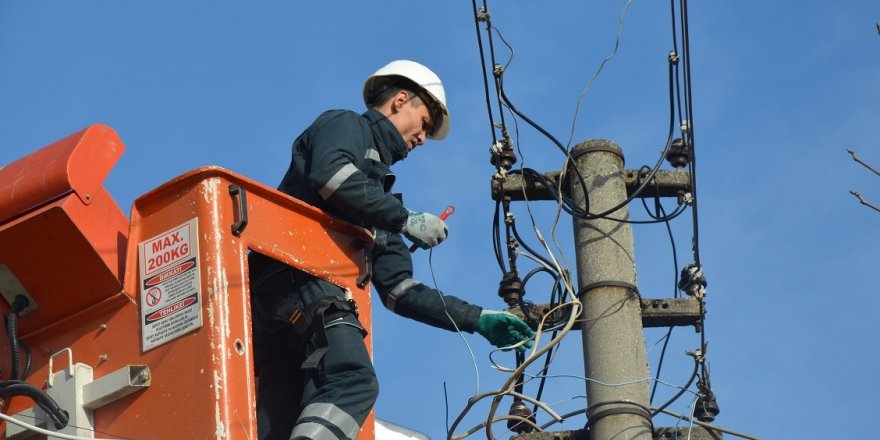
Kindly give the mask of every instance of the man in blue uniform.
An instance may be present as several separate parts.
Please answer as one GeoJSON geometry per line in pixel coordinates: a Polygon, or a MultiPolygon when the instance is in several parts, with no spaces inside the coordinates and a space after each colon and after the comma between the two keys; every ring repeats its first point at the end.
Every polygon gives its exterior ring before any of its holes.
{"type": "MultiPolygon", "coordinates": [[[[445,295],[413,278],[412,262],[404,236],[424,250],[439,244],[447,237],[448,228],[444,221],[431,213],[409,211],[390,190],[395,178],[388,167],[404,158],[428,138],[442,140],[449,133],[450,121],[443,84],[430,69],[413,61],[399,60],[389,63],[367,78],[363,93],[368,111],[363,114],[335,109],[324,113],[293,142],[292,162],[278,189],[344,220],[372,229],[376,240],[371,252],[373,264],[373,285],[384,305],[392,312],[439,328],[481,334],[495,346],[505,347],[526,341],[519,349],[530,346],[533,332],[524,321],[506,312],[485,310],[453,296],[445,295]]],[[[375,373],[363,340],[366,333],[341,288],[253,252],[250,258],[255,357],[259,385],[257,406],[260,439],[355,439],[379,392],[375,373]]]]}

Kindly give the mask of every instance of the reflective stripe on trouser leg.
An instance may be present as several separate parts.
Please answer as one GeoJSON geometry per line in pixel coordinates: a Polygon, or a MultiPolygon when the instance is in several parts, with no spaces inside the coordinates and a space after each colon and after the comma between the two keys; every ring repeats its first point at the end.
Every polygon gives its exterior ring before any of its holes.
{"type": "Polygon", "coordinates": [[[354,439],[360,430],[360,426],[354,418],[344,411],[332,404],[323,403],[309,404],[303,411],[293,432],[291,438],[304,437],[319,440],[354,439]]]}
{"type": "MultiPolygon", "coordinates": [[[[329,349],[322,358],[318,367],[309,371],[303,395],[303,410],[296,423],[291,438],[340,439],[354,439],[372,408],[378,394],[378,385],[373,367],[357,319],[352,315],[348,315],[343,318],[349,325],[333,325],[325,328],[329,349]]],[[[310,343],[310,350],[314,349],[314,345],[310,343]]]]}

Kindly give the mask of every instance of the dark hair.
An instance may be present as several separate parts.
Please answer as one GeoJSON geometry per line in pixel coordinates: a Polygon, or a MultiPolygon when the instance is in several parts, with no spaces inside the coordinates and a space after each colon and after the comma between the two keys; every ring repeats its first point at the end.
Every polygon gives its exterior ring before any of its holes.
{"type": "Polygon", "coordinates": [[[386,77],[376,83],[367,96],[366,102],[369,108],[382,106],[386,103],[402,90],[410,93],[419,99],[420,104],[427,105],[433,121],[437,121],[441,116],[434,102],[424,90],[414,82],[404,77],[395,75],[386,77]]]}

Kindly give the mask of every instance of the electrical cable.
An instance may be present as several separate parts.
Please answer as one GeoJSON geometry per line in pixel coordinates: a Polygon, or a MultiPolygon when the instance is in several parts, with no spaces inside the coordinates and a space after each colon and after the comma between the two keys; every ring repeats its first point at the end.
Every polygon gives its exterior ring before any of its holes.
{"type": "Polygon", "coordinates": [[[25,352],[25,364],[23,369],[22,374],[21,380],[26,380],[30,373],[30,370],[32,366],[32,353],[28,345],[23,341],[19,339],[19,345],[21,350],[25,352]]]}
{"type": "MultiPolygon", "coordinates": [[[[586,209],[582,209],[574,206],[568,198],[554,190],[548,179],[539,173],[532,170],[530,174],[541,182],[554,196],[557,201],[564,201],[568,200],[568,205],[566,212],[584,219],[606,218],[610,220],[621,221],[621,219],[608,218],[607,216],[627,205],[642,193],[642,192],[653,179],[665,159],[668,152],[672,145],[675,113],[674,102],[670,101],[670,109],[669,130],[666,144],[657,162],[643,182],[623,201],[617,205],[600,213],[590,214],[588,200],[586,203],[586,209]]],[[[671,94],[674,88],[673,81],[673,67],[670,61],[669,70],[669,89],[671,94]]],[[[564,174],[569,167],[563,167],[562,173],[559,178],[560,186],[564,178],[564,174]]],[[[585,184],[581,181],[585,197],[586,199],[587,192],[585,184]]],[[[566,164],[571,157],[569,152],[565,148],[564,150],[568,154],[566,164]]],[[[506,102],[510,105],[509,101],[503,93],[503,87],[501,91],[506,102]]],[[[531,121],[518,112],[516,112],[528,122],[531,121]]],[[[562,148],[561,144],[556,141],[558,147],[562,148]]],[[[579,173],[578,167],[574,167],[574,170],[579,173]]],[[[538,130],[546,133],[542,128],[538,130]]],[[[556,139],[548,134],[552,140],[556,139]]]]}
{"type": "MultiPolygon", "coordinates": [[[[750,440],[762,440],[758,437],[713,424],[700,421],[691,417],[665,409],[663,409],[659,412],[678,418],[686,420],[690,419],[694,423],[703,427],[716,431],[718,431],[738,437],[750,440]]],[[[559,416],[564,420],[586,412],[586,408],[582,408],[559,416]]],[[[540,426],[541,429],[545,429],[558,422],[554,420],[540,426]]],[[[658,408],[650,407],[651,411],[654,411],[658,408]]]]}
{"type": "Polygon", "coordinates": [[[530,247],[527,242],[524,241],[520,235],[514,223],[511,228],[511,230],[518,243],[527,251],[540,260],[545,263],[549,266],[553,264],[548,260],[548,259],[542,256],[537,252],[530,247]]]}
{"type": "Polygon", "coordinates": [[[12,417],[4,413],[0,413],[0,419],[4,420],[9,423],[17,425],[34,432],[45,435],[50,438],[57,438],[71,440],[124,440],[124,437],[118,437],[111,439],[106,439],[91,437],[83,437],[50,431],[12,417]]]}
{"type": "Polygon", "coordinates": [[[662,405],[656,410],[652,412],[652,416],[655,416],[661,411],[667,407],[675,401],[692,385],[698,374],[699,367],[701,363],[695,355],[694,368],[692,373],[690,377],[685,386],[680,389],[675,395],[662,405]]]}
{"type": "Polygon", "coordinates": [[[10,345],[11,361],[11,367],[10,380],[16,380],[20,379],[20,342],[17,327],[17,322],[18,316],[28,305],[30,301],[25,295],[17,295],[13,300],[11,307],[10,314],[5,317],[5,325],[10,345]]]}
{"type": "Polygon", "coordinates": [[[475,389],[475,393],[479,392],[479,382],[480,384],[479,368],[474,353],[466,339],[454,320],[448,312],[448,308],[442,293],[436,280],[432,262],[433,248],[430,248],[428,255],[428,262],[431,275],[435,290],[438,294],[444,307],[444,312],[470,354],[475,373],[476,380],[475,389]]]}
{"type": "MultiPolygon", "coordinates": [[[[685,107],[687,119],[687,131],[689,163],[691,192],[693,201],[692,206],[693,234],[692,243],[694,262],[697,267],[702,267],[699,249],[699,230],[696,173],[697,173],[695,151],[693,108],[692,76],[691,71],[691,56],[689,38],[689,25],[687,7],[687,0],[680,0],[682,39],[682,46],[685,54],[684,59],[685,83],[685,107]]],[[[699,300],[701,346],[704,350],[707,345],[706,341],[704,315],[704,298],[700,295],[699,300]]],[[[708,381],[708,373],[703,369],[700,376],[703,380],[708,381]]]]}
{"type": "Polygon", "coordinates": [[[445,412],[445,421],[446,433],[448,437],[450,435],[449,426],[449,406],[448,393],[446,385],[446,381],[443,381],[444,400],[445,412]]]}
{"type": "Polygon", "coordinates": [[[502,273],[506,273],[507,271],[503,258],[501,248],[500,223],[499,218],[501,202],[500,201],[496,201],[492,227],[493,245],[494,253],[502,273]]]}
{"type": "MultiPolygon", "coordinates": [[[[511,395],[517,397],[511,386],[529,365],[562,340],[572,328],[577,317],[580,313],[581,305],[577,300],[558,305],[557,308],[569,306],[573,308],[568,321],[558,337],[552,340],[545,346],[540,346],[541,333],[540,328],[536,332],[532,352],[516,370],[511,373],[507,380],[499,390],[472,397],[452,425],[450,433],[454,433],[456,428],[477,401],[489,396],[495,395],[490,410],[487,420],[494,420],[494,416],[502,395],[511,395]]],[[[485,425],[487,432],[488,440],[494,440],[491,431],[491,422],[485,425]]],[[[541,407],[555,418],[559,419],[554,412],[541,403],[541,407]]],[[[519,396],[525,400],[535,403],[535,399],[525,396],[519,396]]],[[[575,297],[570,285],[566,285],[570,296],[575,297]]],[[[449,440],[456,440],[463,437],[454,436],[450,435],[449,440]]]]}
{"type": "Polygon", "coordinates": [[[62,429],[68,424],[69,418],[68,414],[47,394],[40,389],[30,383],[19,380],[8,380],[0,382],[0,398],[9,399],[18,396],[25,396],[29,398],[47,414],[52,420],[57,429],[62,429]]]}
{"type": "Polygon", "coordinates": [[[596,71],[590,79],[579,97],[574,113],[570,135],[567,145],[570,146],[573,139],[577,120],[581,104],[590,87],[594,81],[602,71],[607,62],[614,58],[618,51],[620,44],[624,21],[625,14],[632,2],[632,0],[627,0],[627,2],[622,9],[618,22],[618,27],[614,47],[612,51],[600,64],[596,71]]]}
{"type": "Polygon", "coordinates": [[[489,90],[488,79],[481,33],[480,31],[478,14],[476,0],[472,0],[473,15],[475,24],[481,63],[488,115],[492,137],[493,145],[498,141],[495,135],[493,113],[492,115],[491,99],[489,90]]]}
{"type": "Polygon", "coordinates": [[[30,301],[25,295],[17,295],[12,301],[10,314],[5,317],[5,325],[10,344],[11,358],[11,380],[0,381],[0,397],[8,399],[18,396],[26,396],[36,403],[52,420],[57,429],[62,429],[68,424],[69,418],[67,413],[57,404],[53,398],[40,389],[24,381],[31,369],[31,353],[29,348],[20,341],[17,328],[18,315],[27,308],[30,301]],[[25,351],[26,355],[25,369],[19,381],[20,365],[20,350],[25,351]]]}
{"type": "MultiPolygon", "coordinates": [[[[679,267],[678,269],[677,248],[670,223],[667,220],[665,223],[671,246],[674,272],[673,296],[677,298],[679,293],[678,285],[679,267]]],[[[674,326],[669,326],[666,334],[664,343],[661,352],[655,376],[655,379],[659,381],[660,376],[665,356],[674,326]]],[[[657,210],[657,214],[665,216],[665,211],[663,207],[659,202],[659,197],[657,197],[658,202],[655,206],[657,210]]],[[[657,382],[655,382],[650,395],[650,401],[652,403],[657,389],[657,382]]]]}
{"type": "MultiPolygon", "coordinates": [[[[586,218],[605,218],[641,195],[654,179],[656,173],[670,149],[672,142],[672,135],[676,113],[681,122],[680,126],[685,135],[686,145],[691,146],[688,150],[691,194],[691,201],[685,198],[695,208],[696,196],[695,162],[693,152],[693,118],[689,44],[687,29],[687,9],[686,0],[681,0],[682,30],[684,57],[684,100],[681,99],[682,88],[679,76],[674,2],[672,4],[672,25],[674,50],[669,59],[670,126],[667,142],[660,159],[643,182],[637,182],[637,187],[624,202],[602,213],[594,214],[589,213],[589,201],[586,187],[583,177],[578,173],[578,178],[584,191],[586,209],[574,205],[561,188],[567,166],[563,167],[563,172],[559,180],[560,188],[554,192],[554,186],[543,175],[525,167],[510,173],[521,173],[524,179],[531,178],[544,184],[559,204],[556,220],[551,231],[551,236],[558,249],[555,237],[555,229],[558,223],[559,215],[562,211],[574,216],[582,216],[586,218]],[[687,119],[682,119],[682,103],[684,103],[684,115],[687,119]]],[[[511,271],[516,273],[514,254],[524,255],[536,260],[543,267],[529,273],[523,281],[523,294],[525,289],[526,280],[535,274],[543,272],[553,275],[552,267],[559,271],[559,277],[564,279],[566,286],[571,290],[566,274],[540,235],[540,231],[534,226],[541,242],[550,254],[551,261],[539,254],[524,241],[514,223],[506,222],[508,257],[511,263],[511,271]],[[528,254],[515,248],[520,244],[528,254]]],[[[506,95],[503,85],[503,74],[507,69],[507,65],[502,69],[496,64],[492,33],[493,27],[488,17],[488,9],[484,0],[484,11],[486,24],[486,30],[489,35],[489,44],[497,93],[502,121],[500,127],[506,134],[506,126],[503,120],[504,107],[511,112],[515,123],[517,115],[550,140],[566,154],[566,165],[571,159],[570,151],[545,130],[518,110],[506,95]]],[[[652,220],[630,220],[609,218],[609,220],[635,224],[665,223],[672,244],[673,256],[673,263],[676,269],[676,286],[678,277],[678,267],[676,246],[669,221],[678,217],[690,204],[681,202],[668,216],[657,195],[654,199],[656,216],[648,209],[644,196],[641,201],[652,220]]],[[[632,0],[628,0],[620,14],[617,37],[612,54],[604,60],[588,83],[579,98],[573,119],[571,132],[568,144],[570,145],[574,135],[579,110],[584,97],[592,84],[605,65],[617,52],[619,48],[624,17],[632,0]]],[[[501,250],[500,215],[501,202],[497,202],[493,222],[493,246],[502,271],[506,273],[501,250]]],[[[494,131],[496,127],[492,121],[491,99],[489,94],[485,63],[485,52],[480,34],[475,0],[473,4],[484,76],[484,82],[493,134],[493,141],[497,142],[494,131]]],[[[684,388],[660,409],[667,406],[680,397],[692,384],[698,373],[703,373],[702,377],[706,377],[707,373],[701,362],[696,362],[694,373],[684,388]]],[[[671,336],[671,326],[665,337],[654,386],[651,395],[652,401],[656,390],[665,355],[671,336]]],[[[699,267],[698,224],[697,209],[693,209],[693,216],[695,261],[699,267]]],[[[520,298],[518,303],[525,316],[529,317],[529,303],[520,298]]],[[[498,421],[492,417],[497,406],[498,395],[488,420],[498,421]]],[[[521,371],[530,362],[518,362],[517,371],[521,371]]],[[[511,214],[509,208],[505,203],[504,216],[506,221],[511,214]]],[[[705,333],[701,331],[701,346],[705,352],[705,333]]],[[[513,49],[496,29],[500,38],[513,53],[513,49]]],[[[699,298],[701,317],[704,310],[703,298],[699,298]]],[[[487,422],[487,435],[491,438],[491,423],[487,422]]],[[[550,360],[553,352],[550,348],[546,362],[550,360]]],[[[545,362],[545,367],[541,372],[546,372],[549,365],[545,362]]],[[[543,389],[545,375],[538,392],[543,389]]],[[[508,383],[516,376],[515,371],[508,383]]],[[[678,298],[678,289],[673,293],[678,298]]],[[[565,334],[553,340],[564,338],[565,334]]],[[[638,176],[641,181],[641,169],[638,176]]],[[[573,169],[578,172],[577,167],[573,169]]],[[[526,205],[528,209],[528,199],[526,205]]]]}
{"type": "Polygon", "coordinates": [[[694,260],[697,265],[701,267],[699,248],[699,233],[697,201],[696,172],[697,174],[695,152],[692,86],[691,63],[691,56],[689,40],[689,28],[687,6],[687,0],[681,0],[681,7],[682,21],[681,25],[682,33],[682,46],[684,51],[685,89],[685,108],[687,120],[687,134],[689,149],[690,177],[691,191],[693,199],[692,213],[693,215],[693,246],[694,260]]]}
{"type": "MultiPolygon", "coordinates": [[[[483,0],[483,9],[485,13],[485,18],[487,34],[487,37],[489,41],[489,46],[490,58],[493,68],[497,65],[494,48],[494,44],[491,31],[492,27],[487,0],[483,0]]],[[[506,128],[503,112],[499,111],[499,117],[501,126],[506,128]]],[[[493,75],[496,91],[500,88],[498,75],[493,75]]],[[[501,106],[501,101],[499,97],[499,109],[501,106]]]]}
{"type": "MultiPolygon", "coordinates": [[[[758,437],[740,432],[734,430],[709,423],[703,422],[697,419],[666,409],[663,409],[659,412],[681,419],[689,420],[694,423],[703,427],[713,430],[718,431],[738,437],[751,440],[762,440],[758,437]]],[[[652,407],[652,411],[656,409],[652,407]]]]}

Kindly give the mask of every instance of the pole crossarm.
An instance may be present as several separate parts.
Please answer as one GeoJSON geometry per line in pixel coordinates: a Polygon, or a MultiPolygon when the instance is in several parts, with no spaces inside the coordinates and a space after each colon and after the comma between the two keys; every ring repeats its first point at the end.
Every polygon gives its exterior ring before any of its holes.
{"type": "MultiPolygon", "coordinates": [[[[502,183],[497,176],[491,180],[491,191],[493,200],[500,200],[504,197],[509,197],[510,201],[534,200],[553,200],[551,192],[538,180],[525,178],[522,174],[507,174],[503,181],[503,195],[502,191],[502,183]]],[[[682,193],[690,191],[690,175],[688,171],[682,170],[658,170],[652,182],[648,184],[638,197],[648,198],[658,195],[662,197],[675,197],[682,193]]],[[[642,171],[639,177],[639,170],[628,169],[623,171],[625,184],[628,196],[632,194],[642,182],[640,178],[644,179],[649,171],[642,171]]],[[[559,184],[560,171],[551,171],[542,173],[556,188],[559,184]]],[[[567,180],[573,178],[572,173],[567,173],[562,189],[567,195],[570,185],[567,180]]]]}
{"type": "MultiPolygon", "coordinates": [[[[699,325],[701,321],[699,299],[687,297],[689,298],[669,298],[659,299],[641,298],[642,324],[644,328],[699,325]]],[[[530,322],[540,322],[545,314],[553,308],[548,304],[533,304],[528,309],[528,318],[524,313],[522,308],[516,307],[506,310],[511,313],[530,322]]],[[[577,319],[576,324],[582,323],[582,319],[577,319]]],[[[580,330],[576,326],[573,330],[580,330]]]]}

